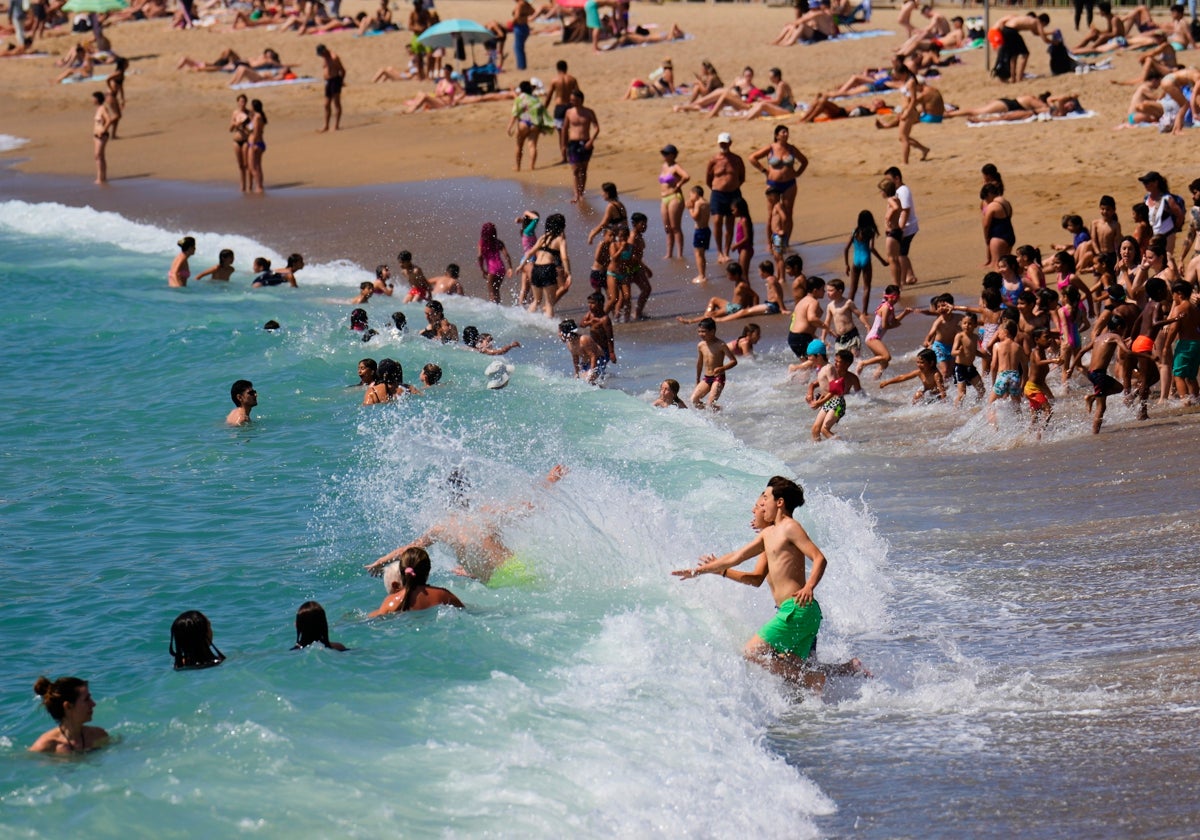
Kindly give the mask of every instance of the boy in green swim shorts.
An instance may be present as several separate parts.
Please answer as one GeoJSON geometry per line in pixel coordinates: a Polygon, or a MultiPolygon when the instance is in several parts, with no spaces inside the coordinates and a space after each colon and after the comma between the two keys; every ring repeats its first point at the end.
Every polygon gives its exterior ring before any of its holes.
{"type": "Polygon", "coordinates": [[[753,526],[758,533],[755,539],[741,548],[720,557],[706,554],[695,568],[672,571],[673,575],[685,580],[703,574],[717,574],[735,581],[757,587],[765,581],[770,585],[777,608],[775,616],[762,627],[745,646],[744,655],[749,659],[788,679],[811,689],[820,690],[829,674],[866,674],[857,658],[838,666],[821,666],[811,659],[822,617],[813,592],[825,572],[826,558],[791,513],[804,503],[803,491],[795,482],[780,476],[773,476],[755,504],[753,526]],[[753,557],[759,558],[752,573],[733,568],[753,557]],[[806,560],[811,560],[812,571],[806,575],[806,560]]]}

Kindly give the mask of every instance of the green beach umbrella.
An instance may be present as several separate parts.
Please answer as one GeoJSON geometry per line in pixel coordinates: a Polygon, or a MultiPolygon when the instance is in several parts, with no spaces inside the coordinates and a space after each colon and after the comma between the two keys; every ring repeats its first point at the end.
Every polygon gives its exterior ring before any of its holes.
{"type": "Polygon", "coordinates": [[[90,20],[95,37],[101,37],[102,25],[98,15],[124,9],[128,6],[127,0],[69,0],[63,7],[64,11],[75,13],[85,13],[91,16],[90,20]]]}

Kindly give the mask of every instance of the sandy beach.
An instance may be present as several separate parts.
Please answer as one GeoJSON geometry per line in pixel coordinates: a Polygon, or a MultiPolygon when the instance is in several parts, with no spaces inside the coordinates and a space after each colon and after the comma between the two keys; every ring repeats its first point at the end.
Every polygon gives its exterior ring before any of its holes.
{"type": "MultiPolygon", "coordinates": [[[[534,197],[543,213],[567,207],[569,172],[556,161],[553,136],[544,137],[537,171],[512,172],[513,141],[504,135],[510,103],[494,102],[401,116],[403,101],[432,85],[415,81],[373,84],[369,80],[382,65],[404,66],[405,32],[363,39],[347,32],[308,36],[254,29],[233,31],[225,22],[188,31],[172,30],[165,19],[115,25],[108,32],[117,52],[131,59],[121,139],[108,145],[110,186],[92,186],[91,94],[101,83],[53,84],[55,58],[79,37],[61,32],[40,42],[51,57],[3,60],[7,94],[0,102],[3,133],[28,139],[28,144],[5,155],[21,173],[63,175],[61,196],[70,203],[136,207],[148,181],[190,181],[204,186],[208,200],[170,212],[169,193],[156,204],[182,227],[244,219],[251,230],[286,238],[301,218],[319,222],[293,248],[371,262],[351,245],[372,231],[344,224],[333,210],[358,204],[368,217],[386,215],[385,234],[394,237],[410,223],[403,206],[372,206],[371,190],[381,184],[465,178],[504,179],[513,188],[511,206],[534,197]],[[318,42],[338,53],[349,70],[342,131],[320,134],[322,93],[318,83],[255,89],[268,115],[265,198],[239,195],[227,124],[234,97],[227,74],[177,71],[181,56],[212,61],[226,46],[252,56],[271,46],[304,75],[319,75],[318,42]],[[279,201],[284,196],[330,188],[348,189],[336,205],[279,201]]],[[[1113,131],[1123,121],[1132,88],[1113,84],[1138,73],[1137,53],[1116,53],[1111,71],[1048,77],[1045,51],[1032,41],[1029,71],[1040,77],[1007,86],[987,77],[982,50],[968,51],[933,80],[948,102],[966,108],[1016,93],[1077,93],[1094,118],[972,128],[962,120],[918,126],[913,135],[933,149],[929,160],[904,167],[922,225],[913,249],[917,299],[946,289],[973,300],[984,256],[978,211],[979,166],[993,161],[1004,174],[1019,242],[1043,247],[1066,240],[1059,218],[1070,211],[1091,219],[1100,194],[1114,194],[1124,222],[1143,192],[1135,177],[1148,169],[1162,170],[1178,193],[1192,177],[1190,133],[1178,138],[1147,129],[1113,131]]],[[[531,36],[529,72],[518,72],[510,54],[502,86],[533,76],[549,83],[557,60],[567,60],[603,128],[589,178],[590,205],[566,210],[573,232],[594,224],[600,182],[613,180],[628,202],[643,201],[651,216],[647,255],[659,289],[680,291],[687,305],[650,310],[659,317],[685,310],[710,290],[682,290],[692,266],[662,260],[663,236],[656,214],[658,149],[669,141],[680,148],[680,164],[699,182],[720,130],[733,133],[733,150],[745,155],[769,142],[775,119],[746,120],[671,111],[682,99],[621,100],[631,79],[644,78],[669,55],[681,83],[709,59],[728,83],[748,64],[764,79],[769,66],[779,66],[802,102],[866,67],[883,66],[900,42],[893,10],[881,9],[859,30],[889,30],[892,34],[792,47],[766,46],[793,12],[758,4],[671,3],[634,5],[633,21],[661,33],[678,23],[689,39],[596,53],[586,44],[560,44],[552,33],[531,36]]],[[[883,203],[875,186],[885,167],[901,163],[895,130],[877,130],[869,117],[793,127],[792,140],[812,161],[799,186],[794,240],[836,256],[862,208],[882,215],[883,203]]],[[[443,18],[505,19],[506,3],[445,0],[437,6],[443,18]]],[[[764,221],[765,205],[757,174],[751,170],[746,192],[756,223],[764,221]]],[[[458,261],[474,262],[474,224],[465,225],[458,261]]],[[[1052,9],[1051,18],[1074,41],[1069,9],[1052,9]]],[[[572,245],[581,261],[589,258],[585,244],[572,245]]],[[[818,270],[837,275],[840,258],[818,270]]],[[[352,1],[342,8],[352,13],[369,5],[352,1]]],[[[484,203],[479,219],[500,215],[484,203]]],[[[761,229],[756,260],[766,254],[761,229]]],[[[888,281],[877,266],[876,286],[888,281]]],[[[583,304],[573,291],[568,305],[583,304]]]]}

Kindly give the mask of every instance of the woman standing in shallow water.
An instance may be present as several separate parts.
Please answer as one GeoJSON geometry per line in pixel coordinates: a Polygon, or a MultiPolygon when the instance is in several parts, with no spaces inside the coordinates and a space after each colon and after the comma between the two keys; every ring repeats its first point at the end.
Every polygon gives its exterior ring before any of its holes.
{"type": "Polygon", "coordinates": [[[40,697],[47,711],[58,725],[40,736],[29,749],[33,752],[64,754],[80,753],[103,746],[108,740],[108,734],[103,728],[86,725],[92,718],[96,703],[91,697],[87,681],[74,677],[62,677],[52,682],[43,675],[35,682],[34,691],[40,697]]]}
{"type": "Polygon", "coordinates": [[[248,98],[243,94],[239,94],[236,100],[236,106],[231,115],[229,130],[232,134],[235,147],[235,157],[239,170],[241,192],[247,192],[250,188],[250,178],[247,148],[250,136],[251,118],[248,108],[248,98]]]}
{"type": "Polygon", "coordinates": [[[177,242],[181,252],[176,255],[168,273],[168,287],[186,287],[190,275],[189,258],[195,254],[196,243],[194,238],[190,236],[185,236],[177,242]]]}

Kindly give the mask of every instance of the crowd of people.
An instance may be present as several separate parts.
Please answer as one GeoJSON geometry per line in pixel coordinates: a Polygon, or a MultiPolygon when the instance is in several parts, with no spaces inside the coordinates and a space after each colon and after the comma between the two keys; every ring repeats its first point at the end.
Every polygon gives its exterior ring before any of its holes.
{"type": "MultiPolygon", "coordinates": [[[[1046,254],[1016,236],[1015,209],[996,166],[981,169],[979,216],[985,255],[978,302],[962,303],[946,292],[914,306],[913,242],[921,231],[914,196],[899,167],[889,167],[879,183],[880,211],[861,210],[843,250],[846,279],[807,274],[794,242],[797,184],[810,162],[780,122],[770,143],[741,157],[729,131],[718,132],[713,157],[689,173],[673,143],[662,146],[658,180],[665,260],[685,259],[685,210],[690,221],[696,284],[707,284],[709,249],[732,287],[728,295],[713,295],[699,316],[678,319],[697,327],[695,382],[686,400],[678,379],[663,379],[654,407],[716,411],[738,360],[752,357],[763,327],[752,321],[731,341],[717,337],[721,322],[787,316],[787,345],[796,357],[787,374],[804,386],[814,443],[831,439],[868,371],[881,389],[914,381],[914,402],[948,401],[962,407],[971,392],[994,424],[1001,405],[1026,405],[1030,424],[1041,434],[1053,420],[1055,397],[1049,372],[1057,366],[1059,392],[1081,386],[1094,433],[1101,432],[1109,398],[1124,394],[1145,418],[1156,386],[1158,402],[1200,403],[1200,177],[1189,184],[1190,206],[1157,170],[1142,174],[1129,235],[1124,233],[1114,197],[1098,196],[1096,220],[1069,213],[1062,223],[1072,240],[1046,254]],[[894,355],[884,338],[912,315],[931,319],[911,371],[887,377],[894,355]],[[755,264],[763,294],[754,289],[755,226],[746,200],[747,164],[764,177],[768,259],[755,264]],[[881,300],[872,307],[873,260],[890,271],[881,300]]],[[[573,285],[565,215],[528,211],[516,219],[521,255],[516,261],[491,221],[481,228],[476,257],[487,299],[498,305],[507,297],[554,322],[575,376],[598,385],[617,358],[615,325],[645,319],[654,274],[646,260],[648,214],[627,211],[615,183],[603,183],[604,214],[586,239],[594,247],[585,314],[577,322],[556,312],[573,285]]],[[[757,537],[743,548],[676,574],[683,579],[709,572],[754,586],[769,581],[780,614],[748,643],[747,656],[810,685],[829,673],[861,673],[858,661],[822,670],[808,660],[821,616],[813,595],[826,559],[791,516],[804,497],[796,484],[776,476],[755,505],[757,537]],[[752,573],[733,568],[757,556],[752,573]]],[[[931,150],[911,135],[914,127],[950,117],[1012,119],[1081,112],[1078,96],[1018,96],[951,110],[925,76],[927,58],[951,42],[963,24],[922,9],[929,26],[910,25],[906,45],[885,70],[855,76],[813,104],[834,119],[834,96],[903,90],[906,103],[892,115],[873,105],[880,128],[897,128],[905,164],[914,148],[925,158],[931,150]]],[[[462,510],[368,567],[387,579],[387,596],[370,617],[462,603],[451,591],[429,585],[429,545],[445,541],[461,560],[461,572],[489,584],[527,579],[528,565],[499,541],[500,510],[470,511],[466,492],[457,493],[462,510]]],[[[515,169],[521,169],[525,150],[536,167],[538,136],[557,131],[558,151],[571,170],[572,202],[582,201],[601,123],[563,60],[543,99],[528,81],[519,85],[508,130],[516,139],[515,169]]],[[[432,279],[402,250],[396,276],[409,286],[397,291],[389,265],[380,265],[352,302],[349,330],[366,343],[376,334],[362,305],[377,295],[425,304],[423,337],[494,357],[522,346],[451,322],[445,302],[465,293],[457,263],[432,279]]],[[[770,92],[758,89],[750,67],[729,87],[706,61],[681,111],[779,117],[796,111],[796,100],[778,67],[769,71],[770,92]]],[[[83,680],[40,678],[34,687],[57,726],[36,740],[34,751],[74,754],[104,744],[106,732],[88,725],[95,704],[83,680]]],[[[261,192],[266,115],[261,101],[239,96],[230,123],[243,190],[261,192]]],[[[357,370],[364,406],[427,393],[443,379],[440,366],[425,364],[416,385],[407,384],[398,360],[363,358],[357,370]]],[[[456,107],[465,99],[452,70],[415,38],[433,22],[416,0],[410,48],[420,78],[440,76],[435,92],[414,99],[410,110],[456,107]]],[[[213,667],[224,661],[205,615],[189,610],[172,627],[170,649],[178,669],[213,667]]],[[[1135,95],[1138,115],[1162,119],[1151,103],[1165,96],[1190,111],[1197,81],[1180,68],[1164,76],[1154,62],[1171,62],[1164,49],[1147,61],[1135,95]]],[[[1003,79],[1022,82],[1028,55],[1022,32],[1052,42],[1044,16],[1009,15],[998,22],[1003,79]]],[[[168,285],[183,288],[191,281],[229,282],[236,271],[233,251],[222,250],[215,266],[191,278],[196,239],[186,236],[168,271],[168,285]]],[[[123,98],[119,85],[94,96],[97,181],[105,180],[104,145],[116,135],[123,98]]],[[[345,69],[336,53],[317,47],[325,68],[325,129],[339,128],[345,69]]],[[[317,643],[335,649],[321,605],[308,601],[296,615],[297,648],[317,643]]],[[[292,253],[282,270],[257,257],[250,287],[296,286],[304,256],[292,253]]],[[[180,66],[200,71],[230,67],[245,77],[286,67],[267,50],[257,64],[226,54],[211,63],[185,59],[180,66]]],[[[231,387],[230,426],[248,425],[259,398],[252,382],[239,378],[231,387]]],[[[828,7],[798,15],[780,40],[820,40],[828,7]]],[[[1139,12],[1122,24],[1100,5],[1108,30],[1091,30],[1079,48],[1119,43],[1108,31],[1154,23],[1139,12]]],[[[518,0],[511,29],[518,69],[526,65],[525,42],[536,9],[518,0]]],[[[659,95],[679,95],[671,65],[648,86],[659,95]]],[[[399,310],[390,317],[393,329],[407,330],[407,317],[399,310]]],[[[449,485],[462,491],[463,478],[451,476],[449,485]]]]}

